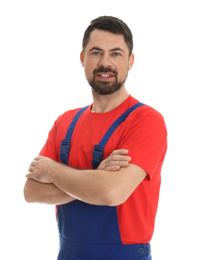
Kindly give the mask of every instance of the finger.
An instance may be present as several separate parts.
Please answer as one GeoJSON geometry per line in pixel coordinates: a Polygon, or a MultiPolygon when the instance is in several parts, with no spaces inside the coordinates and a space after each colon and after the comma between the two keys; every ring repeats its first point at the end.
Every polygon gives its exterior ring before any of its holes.
{"type": "Polygon", "coordinates": [[[106,166],[104,168],[108,166],[117,165],[121,165],[119,164],[125,162],[129,163],[131,161],[131,157],[130,156],[116,155],[112,155],[110,156],[103,161],[104,164],[102,165],[106,166]]]}
{"type": "Polygon", "coordinates": [[[124,155],[129,153],[130,152],[126,149],[117,149],[119,150],[115,150],[110,154],[113,155],[124,155]]]}
{"type": "Polygon", "coordinates": [[[118,171],[120,168],[120,166],[116,165],[117,166],[113,165],[115,166],[109,166],[104,169],[107,171],[118,171]]]}
{"type": "Polygon", "coordinates": [[[35,161],[38,161],[43,157],[39,155],[34,158],[35,161]]]}
{"type": "Polygon", "coordinates": [[[26,173],[26,178],[29,178],[27,179],[32,178],[32,173],[28,173],[27,175],[26,173]]]}
{"type": "Polygon", "coordinates": [[[33,160],[30,165],[31,166],[35,166],[37,161],[35,160],[33,160]]]}
{"type": "Polygon", "coordinates": [[[131,161],[131,157],[130,156],[122,155],[111,155],[109,156],[107,161],[131,161]]]}
{"type": "Polygon", "coordinates": [[[30,173],[26,174],[26,176],[27,179],[32,179],[38,181],[38,180],[33,173],[30,173]]]}
{"type": "Polygon", "coordinates": [[[30,165],[28,169],[28,172],[33,172],[35,167],[31,165],[30,165]]]}
{"type": "Polygon", "coordinates": [[[129,161],[109,161],[109,162],[105,164],[105,168],[114,166],[125,167],[129,165],[129,161]]]}
{"type": "Polygon", "coordinates": [[[29,172],[33,171],[34,166],[31,164],[33,163],[31,163],[28,169],[28,173],[29,172]]]}

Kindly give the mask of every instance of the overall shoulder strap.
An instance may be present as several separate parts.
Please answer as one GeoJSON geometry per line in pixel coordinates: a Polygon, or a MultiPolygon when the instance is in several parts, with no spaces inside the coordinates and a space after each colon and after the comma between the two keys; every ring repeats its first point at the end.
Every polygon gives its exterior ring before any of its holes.
{"type": "Polygon", "coordinates": [[[140,107],[144,105],[146,105],[140,102],[131,107],[120,116],[110,127],[107,131],[106,133],[101,140],[99,144],[94,146],[93,155],[93,161],[92,159],[93,168],[96,169],[99,165],[102,160],[104,151],[104,148],[109,139],[113,133],[122,122],[128,117],[131,112],[140,107]]]}
{"type": "Polygon", "coordinates": [[[59,156],[61,160],[61,162],[67,165],[68,165],[68,160],[70,148],[70,144],[73,132],[77,122],[82,113],[90,106],[85,106],[87,107],[84,107],[77,112],[70,125],[69,126],[64,140],[62,140],[60,148],[60,154],[59,156]]]}

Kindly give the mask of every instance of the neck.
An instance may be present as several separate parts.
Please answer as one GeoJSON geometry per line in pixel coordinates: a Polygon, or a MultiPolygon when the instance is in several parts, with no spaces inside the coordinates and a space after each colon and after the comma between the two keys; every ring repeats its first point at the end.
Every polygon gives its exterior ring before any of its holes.
{"type": "Polygon", "coordinates": [[[102,95],[98,94],[93,91],[92,92],[94,102],[92,107],[91,111],[97,113],[105,113],[110,111],[114,109],[118,106],[129,97],[129,95],[126,90],[124,85],[121,89],[112,94],[108,95],[102,95]]]}

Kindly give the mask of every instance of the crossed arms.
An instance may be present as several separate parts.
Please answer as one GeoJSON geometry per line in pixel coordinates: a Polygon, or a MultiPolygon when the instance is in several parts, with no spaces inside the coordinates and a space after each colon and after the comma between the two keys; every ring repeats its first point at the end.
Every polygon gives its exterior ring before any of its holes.
{"type": "Polygon", "coordinates": [[[119,205],[126,201],[131,194],[147,175],[147,174],[143,169],[136,165],[129,163],[131,159],[128,155],[128,151],[124,149],[119,150],[115,150],[109,157],[102,161],[97,170],[81,170],[75,169],[60,163],[56,162],[49,158],[41,156],[37,156],[30,165],[28,174],[26,175],[27,179],[24,189],[24,194],[26,202],[35,202],[60,205],[70,202],[77,199],[90,204],[114,206],[119,205]]]}

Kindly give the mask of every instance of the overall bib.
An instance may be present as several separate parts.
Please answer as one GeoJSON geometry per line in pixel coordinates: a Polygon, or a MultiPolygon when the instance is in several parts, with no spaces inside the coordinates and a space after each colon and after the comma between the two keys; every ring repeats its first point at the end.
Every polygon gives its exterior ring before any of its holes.
{"type": "MultiPolygon", "coordinates": [[[[123,245],[121,239],[119,230],[116,206],[112,207],[106,206],[98,206],[89,204],[76,200],[70,203],[58,206],[57,213],[57,220],[59,232],[60,252],[59,250],[58,260],[139,260],[151,260],[151,255],[150,244],[137,244],[123,245]]],[[[108,130],[98,145],[94,146],[92,165],[95,170],[102,160],[103,157],[104,147],[110,137],[115,130],[126,118],[133,110],[143,105],[142,103],[138,103],[130,108],[115,121],[108,130]]],[[[76,124],[80,116],[89,107],[85,107],[78,111],[71,123],[64,139],[61,144],[60,156],[62,163],[68,165],[68,160],[70,149],[70,141],[76,124]]]]}

